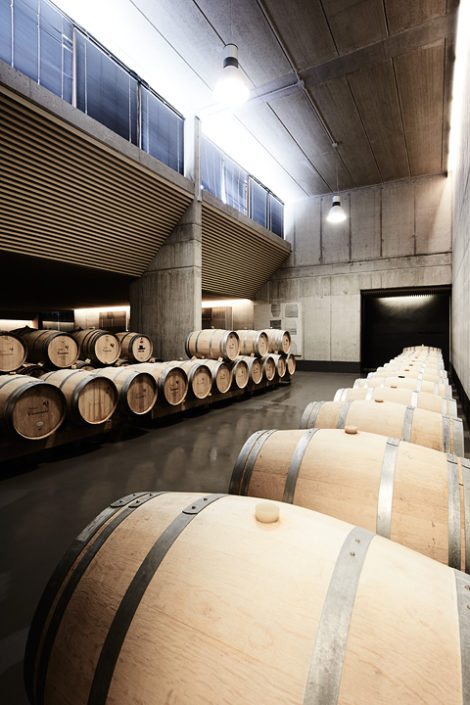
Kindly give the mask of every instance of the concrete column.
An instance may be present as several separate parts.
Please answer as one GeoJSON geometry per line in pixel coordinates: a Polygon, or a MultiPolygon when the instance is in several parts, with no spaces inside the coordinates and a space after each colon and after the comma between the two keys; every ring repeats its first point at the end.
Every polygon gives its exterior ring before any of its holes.
{"type": "Polygon", "coordinates": [[[186,357],[184,343],[188,333],[201,327],[201,278],[202,256],[202,223],[200,193],[200,119],[186,120],[185,137],[185,175],[195,180],[195,199],[183,215],[178,224],[152,260],[146,271],[130,288],[131,318],[131,329],[150,336],[154,343],[154,355],[157,359],[168,360],[186,357]]]}

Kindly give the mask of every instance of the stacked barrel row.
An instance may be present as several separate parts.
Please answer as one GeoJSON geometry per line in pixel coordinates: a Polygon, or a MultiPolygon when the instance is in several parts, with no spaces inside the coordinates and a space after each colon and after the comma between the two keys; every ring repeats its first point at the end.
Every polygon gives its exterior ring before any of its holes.
{"type": "MultiPolygon", "coordinates": [[[[248,384],[257,385],[261,383],[263,379],[270,382],[276,379],[279,381],[285,378],[290,378],[295,372],[296,364],[294,355],[290,352],[291,340],[289,332],[285,330],[270,329],[266,330],[239,330],[233,331],[217,329],[207,329],[191,332],[188,336],[185,343],[186,354],[193,359],[222,360],[231,365],[233,388],[245,388],[248,384]]],[[[212,365],[213,371],[216,366],[212,365]]]]}
{"type": "Polygon", "coordinates": [[[153,343],[149,337],[139,333],[125,331],[114,334],[109,331],[93,328],[67,332],[45,329],[37,329],[26,327],[8,332],[0,332],[0,373],[10,373],[15,371],[37,377],[51,370],[78,367],[99,367],[128,362],[135,363],[148,361],[152,357],[153,343]]]}
{"type": "MultiPolygon", "coordinates": [[[[144,705],[152,705],[158,692],[160,702],[211,703],[234,702],[244,705],[290,702],[294,705],[377,704],[467,705],[470,686],[470,601],[469,550],[470,465],[460,456],[432,448],[433,432],[420,433],[427,426],[420,417],[413,442],[405,439],[417,410],[443,418],[443,414],[409,403],[349,398],[321,404],[343,404],[338,416],[331,407],[326,415],[305,410],[303,429],[291,431],[257,431],[241,449],[232,477],[229,493],[248,496],[186,493],[138,492],[111,503],[81,534],[60,563],[42,597],[30,631],[25,656],[26,685],[31,703],[81,705],[110,702],[127,705],[129,698],[144,705]],[[387,408],[391,423],[382,418],[382,431],[366,431],[370,412],[348,414],[358,403],[376,415],[376,409],[387,408]],[[392,406],[409,409],[401,435],[392,438],[398,412],[392,406]]],[[[444,380],[437,351],[411,350],[391,362],[390,377],[409,380],[423,381],[429,375],[444,380]],[[410,366],[416,377],[401,375],[410,366]]]]}
{"type": "Polygon", "coordinates": [[[202,346],[207,336],[209,343],[208,350],[216,359],[194,357],[189,360],[177,360],[154,363],[142,361],[151,357],[153,345],[149,337],[134,333],[113,334],[99,329],[76,331],[70,335],[57,332],[23,329],[16,335],[2,336],[5,351],[17,342],[27,351],[29,374],[14,374],[0,375],[0,429],[31,440],[46,438],[54,433],[66,419],[71,424],[99,426],[111,418],[116,411],[135,416],[142,416],[153,411],[155,405],[164,414],[167,407],[182,407],[183,403],[226,394],[231,390],[258,386],[264,380],[281,380],[292,375],[295,368],[295,358],[289,353],[290,341],[287,331],[242,331],[244,355],[239,355],[240,339],[236,331],[197,331],[188,336],[187,345],[191,345],[192,336],[202,346]],[[56,369],[47,371],[43,362],[56,369]]]}

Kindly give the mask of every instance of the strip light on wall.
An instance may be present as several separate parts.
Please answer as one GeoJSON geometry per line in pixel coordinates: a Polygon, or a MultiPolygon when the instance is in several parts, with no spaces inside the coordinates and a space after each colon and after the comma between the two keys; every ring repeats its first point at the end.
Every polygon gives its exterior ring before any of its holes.
{"type": "Polygon", "coordinates": [[[252,303],[251,299],[228,299],[226,300],[209,300],[203,301],[201,305],[203,309],[206,308],[212,308],[229,306],[233,306],[237,304],[243,304],[252,303]]]}

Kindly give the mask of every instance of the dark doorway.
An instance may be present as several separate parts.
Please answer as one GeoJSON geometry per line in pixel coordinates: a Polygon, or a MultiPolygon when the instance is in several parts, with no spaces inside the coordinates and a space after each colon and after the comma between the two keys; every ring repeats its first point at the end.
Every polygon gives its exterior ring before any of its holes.
{"type": "Polygon", "coordinates": [[[436,287],[399,290],[385,290],[361,292],[362,316],[361,341],[361,366],[363,371],[370,371],[387,362],[402,351],[405,346],[422,345],[441,347],[447,369],[449,364],[449,323],[450,287],[436,287]]]}

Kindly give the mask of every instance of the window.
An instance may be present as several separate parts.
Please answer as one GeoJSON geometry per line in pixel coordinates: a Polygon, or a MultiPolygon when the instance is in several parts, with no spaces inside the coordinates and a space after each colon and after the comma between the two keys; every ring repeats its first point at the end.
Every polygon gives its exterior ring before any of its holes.
{"type": "Polygon", "coordinates": [[[249,202],[250,210],[250,217],[264,227],[268,228],[268,199],[267,201],[268,194],[265,188],[258,183],[254,179],[250,177],[249,184],[250,204],[249,202]]]}
{"type": "Polygon", "coordinates": [[[177,113],[164,103],[153,93],[145,87],[141,86],[142,134],[142,149],[177,171],[183,174],[183,135],[184,127],[183,120],[177,113]]]}

